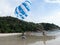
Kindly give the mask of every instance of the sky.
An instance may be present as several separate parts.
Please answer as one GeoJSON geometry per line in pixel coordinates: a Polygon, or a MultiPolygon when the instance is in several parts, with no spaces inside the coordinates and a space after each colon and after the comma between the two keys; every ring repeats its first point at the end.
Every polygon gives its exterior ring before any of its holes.
{"type": "MultiPolygon", "coordinates": [[[[43,23],[41,22],[49,23],[53,23],[59,26],[60,26],[60,0],[31,0],[32,4],[31,5],[31,9],[29,13],[27,18],[24,19],[25,21],[37,23],[43,23]]],[[[17,17],[16,16],[14,13],[15,8],[23,2],[26,0],[0,0],[0,17],[7,16],[17,17]]]]}

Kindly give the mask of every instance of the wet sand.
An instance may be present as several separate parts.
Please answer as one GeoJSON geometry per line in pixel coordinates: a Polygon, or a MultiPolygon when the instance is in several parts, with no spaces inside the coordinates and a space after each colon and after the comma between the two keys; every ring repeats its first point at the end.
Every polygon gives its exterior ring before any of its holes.
{"type": "MultiPolygon", "coordinates": [[[[30,35],[26,35],[26,39],[22,39],[21,34],[22,33],[13,33],[13,35],[11,34],[0,34],[0,45],[60,45],[60,33],[59,31],[58,36],[56,35],[51,35],[53,36],[49,35],[42,35],[42,37],[40,33],[40,36],[36,36],[37,35],[39,34],[37,32],[35,36],[35,32],[34,34],[33,32],[34,35],[32,35],[28,36],[30,35]],[[5,35],[6,36],[1,36],[1,35],[5,35]]],[[[56,32],[56,34],[57,34],[57,33],[56,32]]]]}
{"type": "Polygon", "coordinates": [[[15,35],[11,36],[4,36],[0,37],[0,45],[33,45],[31,44],[35,45],[37,45],[33,43],[39,42],[38,45],[42,44],[43,45],[44,42],[44,45],[46,41],[51,40],[56,38],[53,36],[54,37],[50,36],[26,36],[26,39],[22,39],[20,35],[15,35]]]}

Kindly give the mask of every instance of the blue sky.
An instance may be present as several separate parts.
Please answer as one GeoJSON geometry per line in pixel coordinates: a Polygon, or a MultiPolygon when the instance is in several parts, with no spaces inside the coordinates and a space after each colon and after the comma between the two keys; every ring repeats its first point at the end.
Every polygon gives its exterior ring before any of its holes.
{"type": "MultiPolygon", "coordinates": [[[[28,17],[23,20],[28,21],[38,23],[44,22],[49,23],[53,23],[60,26],[60,1],[58,0],[31,0],[32,4],[31,5],[31,10],[28,15],[28,17]]],[[[21,3],[25,1],[26,0],[0,0],[0,16],[9,16],[16,17],[14,13],[14,8],[15,10],[16,6],[20,5],[21,3]]]]}

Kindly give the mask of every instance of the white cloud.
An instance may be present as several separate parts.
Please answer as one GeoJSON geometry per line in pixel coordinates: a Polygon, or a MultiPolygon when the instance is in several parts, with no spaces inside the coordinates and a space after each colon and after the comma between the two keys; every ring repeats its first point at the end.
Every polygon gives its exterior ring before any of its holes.
{"type": "Polygon", "coordinates": [[[8,16],[12,11],[11,10],[12,8],[8,2],[4,0],[1,0],[0,3],[0,12],[1,12],[0,16],[8,16]]]}
{"type": "Polygon", "coordinates": [[[0,13],[1,14],[2,14],[1,10],[0,13]]]}
{"type": "Polygon", "coordinates": [[[45,23],[49,22],[47,23],[53,23],[60,26],[60,11],[56,12],[55,12],[49,16],[43,17],[40,18],[40,22],[47,22],[45,23]]]}
{"type": "Polygon", "coordinates": [[[50,3],[60,3],[60,0],[44,0],[45,2],[50,3]]]}
{"type": "Polygon", "coordinates": [[[17,5],[20,4],[20,2],[23,2],[24,0],[2,0],[0,1],[0,16],[14,16],[14,9],[16,6],[17,5]],[[13,3],[15,3],[13,4],[13,3]],[[14,4],[15,4],[15,5],[14,4]],[[14,5],[14,6],[13,6],[14,5]]]}

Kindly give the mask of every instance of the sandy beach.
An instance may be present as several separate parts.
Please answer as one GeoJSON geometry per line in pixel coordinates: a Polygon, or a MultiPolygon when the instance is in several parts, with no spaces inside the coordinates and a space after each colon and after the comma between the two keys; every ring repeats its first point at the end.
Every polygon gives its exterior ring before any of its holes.
{"type": "MultiPolygon", "coordinates": [[[[22,33],[0,33],[0,37],[9,36],[21,35],[22,33]]],[[[39,36],[43,36],[41,31],[40,33],[34,32],[30,32],[32,33],[24,33],[26,35],[32,35],[39,36]]],[[[52,33],[51,35],[49,34],[45,34],[51,36],[52,36],[52,33]]],[[[53,35],[53,36],[54,36],[55,35],[53,35]]]]}
{"type": "Polygon", "coordinates": [[[23,33],[0,33],[0,37],[5,36],[10,36],[17,35],[21,35],[23,33]]]}
{"type": "MultiPolygon", "coordinates": [[[[32,31],[31,33],[28,33],[31,34],[31,36],[30,35],[25,36],[28,37],[26,39],[22,39],[21,36],[20,36],[22,33],[0,33],[0,45],[60,45],[60,32],[58,31],[57,33],[53,33],[52,31],[51,33],[47,33],[48,35],[45,35],[43,36],[42,33],[36,33],[36,32],[33,33],[32,31]],[[55,36],[51,35],[54,34],[55,36]],[[51,34],[50,36],[49,34],[51,34]],[[52,34],[51,33],[52,33],[52,34]],[[58,36],[57,35],[58,35],[58,36]]],[[[25,34],[26,34],[26,33],[25,34]]]]}
{"type": "MultiPolygon", "coordinates": [[[[5,36],[12,36],[17,35],[21,35],[23,33],[0,33],[0,37],[5,36]]],[[[36,33],[38,32],[29,32],[31,33],[27,32],[29,33],[25,33],[23,34],[30,35],[40,36],[44,36],[42,34],[42,32],[36,33]]],[[[46,32],[46,35],[49,36],[54,36],[58,35],[59,36],[58,34],[60,34],[60,31],[57,32],[59,33],[51,32],[46,32]]]]}

